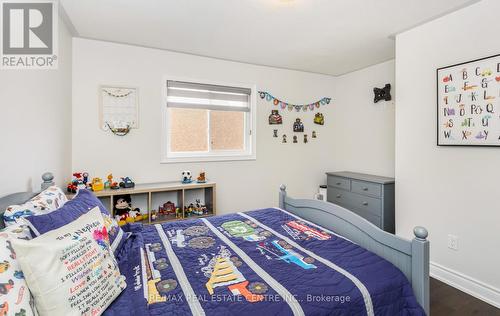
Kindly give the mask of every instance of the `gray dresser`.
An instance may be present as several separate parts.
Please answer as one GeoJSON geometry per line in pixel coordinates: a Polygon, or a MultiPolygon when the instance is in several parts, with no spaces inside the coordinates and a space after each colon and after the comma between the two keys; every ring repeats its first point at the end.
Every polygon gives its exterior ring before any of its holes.
{"type": "Polygon", "coordinates": [[[364,218],[378,227],[388,232],[395,233],[395,180],[393,178],[350,172],[327,172],[327,201],[338,205],[350,210],[364,218]]]}

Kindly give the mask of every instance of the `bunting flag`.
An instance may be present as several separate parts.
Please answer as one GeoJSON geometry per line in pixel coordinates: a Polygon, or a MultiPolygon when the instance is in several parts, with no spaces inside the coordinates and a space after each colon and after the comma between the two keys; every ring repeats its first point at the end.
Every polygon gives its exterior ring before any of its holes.
{"type": "Polygon", "coordinates": [[[288,103],[276,98],[269,93],[264,91],[258,91],[259,95],[261,99],[265,99],[266,101],[271,102],[276,106],[278,106],[282,109],[287,109],[291,112],[294,108],[297,112],[301,110],[307,111],[308,109],[312,111],[316,108],[318,108],[322,105],[326,105],[330,103],[331,98],[325,97],[315,102],[307,104],[294,104],[288,103]]]}

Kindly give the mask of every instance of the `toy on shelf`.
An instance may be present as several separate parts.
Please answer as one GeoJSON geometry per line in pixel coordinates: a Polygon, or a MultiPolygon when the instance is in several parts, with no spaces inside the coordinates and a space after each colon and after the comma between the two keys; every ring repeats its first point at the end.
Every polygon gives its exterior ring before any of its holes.
{"type": "Polygon", "coordinates": [[[200,216],[208,214],[208,209],[205,205],[201,203],[200,199],[196,199],[196,203],[191,203],[187,206],[184,208],[185,216],[187,217],[194,216],[192,215],[200,216]]]}
{"type": "Polygon", "coordinates": [[[117,182],[113,181],[113,176],[112,174],[108,174],[107,179],[108,179],[104,184],[104,188],[106,189],[110,189],[115,190],[120,188],[119,184],[117,182]]]}
{"type": "Polygon", "coordinates": [[[189,217],[193,215],[194,209],[195,207],[193,203],[188,204],[190,205],[184,207],[184,212],[186,217],[189,217]]]}
{"type": "Polygon", "coordinates": [[[169,201],[161,205],[160,205],[158,209],[158,213],[162,215],[171,215],[176,214],[176,210],[175,203],[169,201]]]}
{"type": "Polygon", "coordinates": [[[197,215],[204,215],[208,214],[208,209],[205,205],[201,203],[200,199],[196,199],[195,208],[194,214],[195,213],[197,215]]]}
{"type": "Polygon", "coordinates": [[[96,192],[101,191],[104,189],[104,185],[101,178],[97,177],[96,177],[92,179],[91,187],[92,191],[96,192]]]}
{"type": "Polygon", "coordinates": [[[157,219],[157,211],[155,210],[151,210],[151,220],[154,221],[157,219]]]}
{"type": "Polygon", "coordinates": [[[105,190],[110,189],[112,179],[112,175],[110,173],[107,177],[108,180],[104,182],[104,188],[105,190]]]}
{"type": "Polygon", "coordinates": [[[204,171],[202,171],[197,178],[197,183],[206,183],[206,176],[204,171]]]}
{"type": "Polygon", "coordinates": [[[113,213],[119,225],[123,225],[127,223],[138,222],[136,221],[141,221],[147,217],[147,215],[142,215],[139,208],[132,208],[131,197],[129,194],[124,195],[116,196],[113,213]]]}
{"type": "Polygon", "coordinates": [[[176,219],[181,219],[183,216],[181,208],[177,207],[175,211],[176,217],[176,219]]]}
{"type": "Polygon", "coordinates": [[[120,182],[119,187],[124,188],[131,188],[135,187],[135,183],[128,177],[121,177],[122,181],[120,182]]]}
{"type": "Polygon", "coordinates": [[[75,193],[80,189],[84,189],[88,186],[84,180],[84,174],[86,174],[88,180],[88,173],[84,172],[86,173],[73,173],[73,177],[70,183],[68,183],[67,187],[67,191],[70,193],[75,193]]]}
{"type": "Polygon", "coordinates": [[[89,181],[89,173],[87,172],[83,172],[82,175],[82,179],[84,184],[87,186],[89,181]]]}
{"type": "Polygon", "coordinates": [[[191,172],[188,170],[184,170],[186,171],[182,171],[181,175],[181,179],[182,183],[187,184],[193,182],[191,172]]]}

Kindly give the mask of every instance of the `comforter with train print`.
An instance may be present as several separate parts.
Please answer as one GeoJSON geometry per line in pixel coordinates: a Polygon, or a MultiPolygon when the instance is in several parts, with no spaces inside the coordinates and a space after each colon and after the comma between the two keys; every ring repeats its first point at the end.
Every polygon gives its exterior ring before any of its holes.
{"type": "Polygon", "coordinates": [[[330,315],[425,315],[413,294],[411,286],[401,271],[387,261],[334,233],[282,210],[273,208],[221,216],[146,226],[131,226],[128,239],[117,257],[121,271],[127,278],[127,288],[117,300],[106,310],[106,315],[330,315]]]}

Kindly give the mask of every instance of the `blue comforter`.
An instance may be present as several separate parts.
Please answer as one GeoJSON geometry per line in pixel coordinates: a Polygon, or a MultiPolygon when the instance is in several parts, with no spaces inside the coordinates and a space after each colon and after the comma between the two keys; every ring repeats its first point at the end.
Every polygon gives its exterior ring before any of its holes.
{"type": "Polygon", "coordinates": [[[387,261],[332,232],[278,209],[266,209],[221,216],[146,226],[132,225],[128,227],[129,237],[117,256],[121,272],[127,277],[127,288],[107,310],[105,315],[338,315],[425,315],[412,293],[411,285],[400,270],[387,261]]]}

